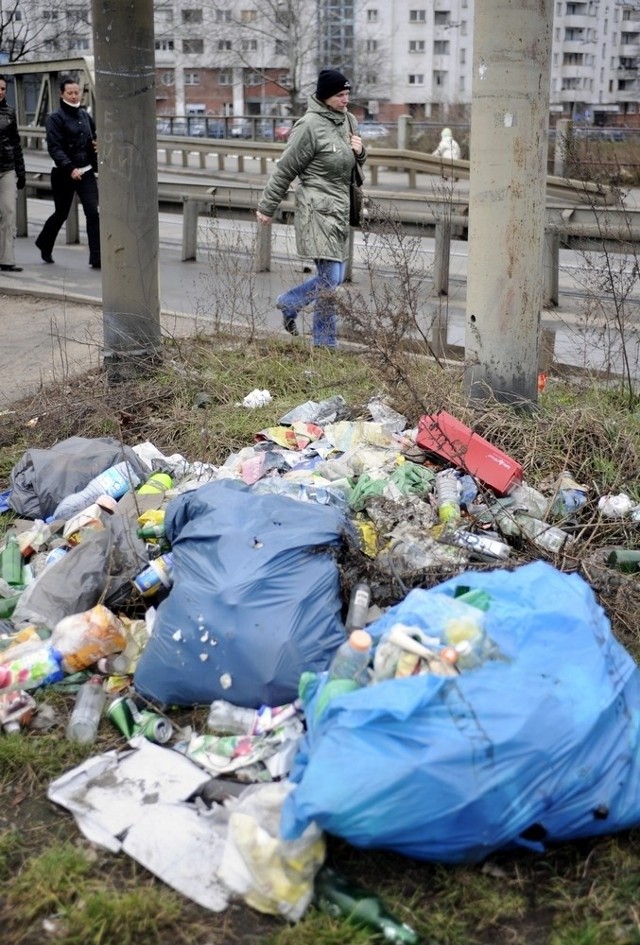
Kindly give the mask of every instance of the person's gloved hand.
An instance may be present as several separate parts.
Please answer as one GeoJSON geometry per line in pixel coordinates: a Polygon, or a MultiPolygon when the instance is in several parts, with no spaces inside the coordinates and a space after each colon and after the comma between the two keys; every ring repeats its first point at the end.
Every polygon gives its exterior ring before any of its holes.
{"type": "Polygon", "coordinates": [[[17,189],[20,190],[24,189],[26,183],[26,179],[24,175],[19,175],[18,174],[16,183],[17,185],[17,189]]]}

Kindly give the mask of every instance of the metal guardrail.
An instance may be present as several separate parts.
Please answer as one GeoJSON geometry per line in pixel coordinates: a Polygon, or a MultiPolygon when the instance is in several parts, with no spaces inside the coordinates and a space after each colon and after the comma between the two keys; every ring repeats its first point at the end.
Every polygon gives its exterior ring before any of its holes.
{"type": "MultiPolygon", "coordinates": [[[[200,171],[210,170],[207,159],[215,156],[218,172],[226,172],[228,160],[234,160],[233,170],[239,174],[248,173],[245,165],[250,161],[253,167],[259,166],[259,176],[267,176],[274,163],[281,155],[286,145],[281,143],[246,140],[206,139],[185,136],[157,135],[158,152],[164,154],[164,161],[158,167],[176,168],[174,159],[177,154],[181,168],[188,168],[191,155],[197,155],[200,171]]],[[[380,171],[386,171],[405,176],[405,189],[416,190],[421,177],[446,177],[469,181],[470,162],[466,160],[444,162],[433,155],[418,151],[367,147],[367,175],[371,186],[379,187],[380,171]]],[[[570,205],[579,201],[586,194],[595,202],[605,204],[614,200],[610,189],[584,181],[568,181],[560,177],[547,175],[547,196],[570,205]]],[[[45,128],[20,126],[19,130],[25,150],[44,151],[45,141],[45,128]]]]}

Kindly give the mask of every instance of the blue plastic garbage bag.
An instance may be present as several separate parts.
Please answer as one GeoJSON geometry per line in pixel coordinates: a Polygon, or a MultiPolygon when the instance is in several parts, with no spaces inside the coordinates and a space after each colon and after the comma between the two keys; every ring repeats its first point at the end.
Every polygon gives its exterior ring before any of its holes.
{"type": "Polygon", "coordinates": [[[338,568],[333,550],[341,544],[342,514],[332,507],[297,502],[280,495],[256,495],[242,483],[222,479],[174,499],[166,509],[165,528],[173,550],[174,584],[168,596],[159,606],[154,630],[135,671],[134,685],[144,696],[164,704],[194,705],[225,699],[241,706],[280,705],[295,699],[300,675],[306,669],[325,670],[337,646],[344,640],[338,568]]]}
{"type": "MultiPolygon", "coordinates": [[[[590,588],[578,575],[565,575],[544,562],[536,562],[514,571],[466,572],[432,590],[450,593],[463,586],[482,589],[491,594],[491,605],[484,615],[484,626],[504,657],[449,679],[430,675],[384,681],[335,699],[318,718],[313,710],[323,677],[304,700],[309,728],[291,777],[299,783],[283,805],[282,832],[287,840],[298,836],[311,821],[357,846],[390,849],[414,858],[447,862],[475,862],[500,849],[521,845],[541,849],[548,843],[611,832],[640,823],[640,754],[638,750],[638,724],[640,717],[640,675],[636,664],[612,635],[610,624],[590,588]]],[[[429,633],[430,591],[415,590],[371,627],[377,638],[397,622],[417,626],[429,633]]]]}

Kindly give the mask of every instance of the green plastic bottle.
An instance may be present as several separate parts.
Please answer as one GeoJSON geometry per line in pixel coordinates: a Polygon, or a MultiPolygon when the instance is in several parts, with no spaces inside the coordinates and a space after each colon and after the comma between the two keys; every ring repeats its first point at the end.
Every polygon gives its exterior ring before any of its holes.
{"type": "Polygon", "coordinates": [[[627,573],[636,573],[640,568],[640,550],[624,549],[614,549],[608,554],[607,563],[618,570],[627,573]]]}
{"type": "Polygon", "coordinates": [[[330,867],[323,867],[316,876],[315,885],[315,904],[322,911],[335,917],[343,917],[354,924],[371,928],[381,934],[386,941],[408,945],[418,945],[420,940],[418,935],[411,927],[392,916],[378,897],[369,891],[353,883],[330,867]]]}
{"type": "Polygon", "coordinates": [[[23,586],[23,559],[16,535],[11,535],[7,538],[5,546],[0,555],[0,575],[6,583],[12,586],[23,586]]]}

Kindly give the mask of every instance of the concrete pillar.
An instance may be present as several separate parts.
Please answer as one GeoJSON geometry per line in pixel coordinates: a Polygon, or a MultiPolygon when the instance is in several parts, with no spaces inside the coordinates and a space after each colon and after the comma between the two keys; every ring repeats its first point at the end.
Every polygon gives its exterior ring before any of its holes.
{"type": "Polygon", "coordinates": [[[157,360],[161,346],[158,264],[159,242],[157,150],[156,144],[153,0],[92,0],[93,17],[99,170],[104,327],[104,362],[111,380],[121,380],[140,370],[140,366],[157,360]]]}
{"type": "Polygon", "coordinates": [[[480,400],[492,393],[499,401],[532,404],[537,400],[537,364],[543,284],[542,269],[545,211],[549,97],[549,64],[552,39],[553,0],[483,0],[475,9],[470,174],[469,235],[465,383],[468,396],[480,400]]]}
{"type": "Polygon", "coordinates": [[[451,231],[451,220],[446,217],[437,221],[435,227],[434,256],[434,269],[433,278],[434,290],[439,296],[448,295],[449,281],[450,257],[451,231]]]}
{"type": "Polygon", "coordinates": [[[543,264],[544,270],[544,283],[543,304],[545,308],[558,306],[559,300],[559,256],[560,238],[557,232],[545,232],[543,264]]]}
{"type": "Polygon", "coordinates": [[[401,115],[398,117],[397,144],[399,150],[406,150],[410,148],[412,127],[413,121],[411,115],[401,115]]]}
{"type": "Polygon", "coordinates": [[[554,163],[553,172],[554,176],[563,177],[567,176],[566,175],[568,140],[571,133],[571,129],[572,123],[570,119],[559,119],[556,123],[556,134],[554,148],[554,163]]]}

